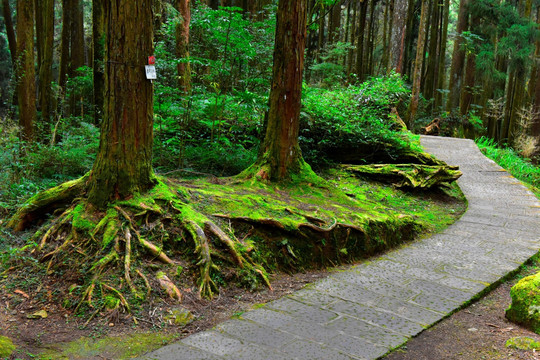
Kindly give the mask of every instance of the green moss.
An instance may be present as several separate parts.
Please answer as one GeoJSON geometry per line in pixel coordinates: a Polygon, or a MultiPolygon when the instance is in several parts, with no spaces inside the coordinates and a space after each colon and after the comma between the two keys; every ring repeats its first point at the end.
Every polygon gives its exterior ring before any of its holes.
{"type": "Polygon", "coordinates": [[[540,343],[531,338],[527,337],[514,337],[507,340],[505,346],[511,348],[522,350],[540,350],[540,343]]]}
{"type": "Polygon", "coordinates": [[[76,230],[81,231],[91,232],[96,226],[96,224],[86,209],[86,203],[79,203],[72,211],[73,220],[72,221],[72,225],[76,230]]]}
{"type": "Polygon", "coordinates": [[[0,336],[0,358],[9,358],[16,348],[11,339],[8,338],[3,336],[0,336]]]}
{"type": "Polygon", "coordinates": [[[517,284],[513,286],[510,293],[512,300],[510,307],[506,311],[506,317],[513,322],[526,326],[536,333],[540,334],[540,273],[521,279],[517,284]]]}
{"type": "Polygon", "coordinates": [[[122,337],[105,337],[98,340],[84,337],[72,342],[66,343],[54,344],[48,347],[56,350],[49,350],[38,355],[40,359],[84,359],[100,357],[107,358],[112,358],[120,360],[134,358],[144,353],[154,350],[167,344],[175,339],[177,335],[171,334],[165,334],[152,332],[132,334],[122,337]]]}
{"type": "Polygon", "coordinates": [[[178,308],[180,309],[175,309],[170,311],[170,314],[164,316],[164,320],[172,325],[175,325],[179,327],[183,327],[191,323],[194,319],[194,315],[188,310],[183,308],[178,308]]]}

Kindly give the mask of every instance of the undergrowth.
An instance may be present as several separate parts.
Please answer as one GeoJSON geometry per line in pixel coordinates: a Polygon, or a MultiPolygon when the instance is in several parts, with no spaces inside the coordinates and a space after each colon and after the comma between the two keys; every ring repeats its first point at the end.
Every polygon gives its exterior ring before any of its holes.
{"type": "Polygon", "coordinates": [[[514,150],[508,147],[499,147],[494,140],[482,137],[475,141],[483,153],[488,157],[496,162],[508,171],[515,177],[528,185],[533,193],[540,199],[540,167],[531,163],[530,161],[522,157],[514,150]]]}

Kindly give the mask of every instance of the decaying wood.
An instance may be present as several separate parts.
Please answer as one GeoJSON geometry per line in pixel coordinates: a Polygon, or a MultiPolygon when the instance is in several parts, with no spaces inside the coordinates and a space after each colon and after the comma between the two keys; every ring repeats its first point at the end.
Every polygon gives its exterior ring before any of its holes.
{"type": "Polygon", "coordinates": [[[428,124],[428,125],[421,129],[423,135],[439,135],[440,131],[441,119],[439,118],[435,118],[435,119],[428,124]]]}
{"type": "Polygon", "coordinates": [[[352,174],[364,176],[391,183],[397,187],[420,188],[425,189],[453,182],[459,178],[462,174],[456,166],[443,165],[437,166],[433,166],[413,164],[376,164],[374,165],[343,165],[344,169],[352,174]]]}

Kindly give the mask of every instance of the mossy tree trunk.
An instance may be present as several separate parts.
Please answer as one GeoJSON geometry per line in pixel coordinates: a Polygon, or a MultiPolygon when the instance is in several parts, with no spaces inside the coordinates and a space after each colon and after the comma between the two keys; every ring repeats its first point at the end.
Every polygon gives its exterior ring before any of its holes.
{"type": "Polygon", "coordinates": [[[36,116],[36,93],[34,57],[34,1],[29,1],[17,0],[17,50],[16,75],[18,86],[17,92],[18,96],[19,114],[19,123],[21,127],[22,135],[23,139],[29,141],[33,140],[34,134],[33,128],[36,116]]]}
{"type": "Polygon", "coordinates": [[[151,187],[155,181],[151,163],[153,134],[153,85],[145,76],[145,66],[148,56],[153,54],[153,29],[152,2],[141,0],[114,0],[104,2],[105,28],[107,29],[105,49],[105,90],[104,117],[102,123],[99,151],[91,173],[88,197],[89,202],[101,209],[110,201],[127,198],[137,192],[143,192],[151,187]]]}
{"type": "Polygon", "coordinates": [[[299,119],[301,103],[302,80],[306,34],[306,18],[307,0],[280,0],[278,6],[272,83],[269,101],[269,110],[266,130],[266,134],[256,166],[260,167],[259,177],[273,181],[285,180],[293,172],[298,172],[303,162],[298,141],[299,129],[299,119]]]}
{"type": "Polygon", "coordinates": [[[189,94],[191,91],[191,67],[189,61],[189,28],[191,19],[190,0],[176,0],[176,7],[179,13],[179,22],[176,29],[176,55],[178,59],[182,59],[184,61],[179,63],[178,64],[177,68],[179,80],[179,87],[183,94],[189,94]]]}

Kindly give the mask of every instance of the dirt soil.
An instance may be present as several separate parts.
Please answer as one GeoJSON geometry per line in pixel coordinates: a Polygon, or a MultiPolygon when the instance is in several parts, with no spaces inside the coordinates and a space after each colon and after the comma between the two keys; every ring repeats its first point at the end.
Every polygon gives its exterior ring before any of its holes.
{"type": "Polygon", "coordinates": [[[540,343],[540,336],[524,328],[506,320],[504,314],[511,302],[510,295],[510,289],[518,280],[524,276],[537,272],[538,268],[528,267],[513,279],[502,284],[483,298],[466,308],[458,312],[417,336],[385,358],[383,360],[484,360],[525,360],[540,359],[540,351],[512,349],[505,346],[507,340],[514,337],[529,337],[540,343]]]}
{"type": "MultiPolygon", "coordinates": [[[[312,271],[293,275],[279,274],[272,282],[272,291],[266,289],[251,293],[245,289],[236,287],[222,288],[218,297],[211,301],[199,299],[195,287],[191,292],[185,292],[181,306],[191,311],[197,319],[186,327],[180,328],[167,322],[164,318],[180,305],[172,301],[149,305],[136,314],[138,325],[134,326],[133,316],[116,312],[108,314],[105,311],[85,326],[87,319],[78,318],[61,307],[55,307],[53,302],[46,304],[21,290],[6,291],[0,288],[0,335],[10,337],[18,348],[10,359],[30,360],[36,359],[36,355],[51,348],[51,344],[56,344],[73,341],[83,337],[98,339],[108,336],[117,336],[154,331],[170,335],[169,341],[190,335],[190,334],[208,329],[236,314],[240,314],[256,304],[264,303],[281,297],[301,288],[306,284],[317,280],[327,275],[326,271],[312,271]],[[27,315],[43,309],[47,311],[48,317],[43,319],[28,319],[27,315]]],[[[94,357],[84,357],[80,359],[115,359],[115,354],[100,353],[94,357]]]]}

